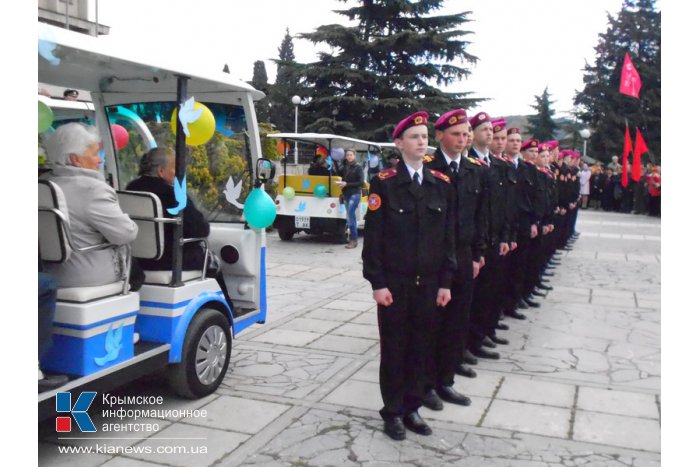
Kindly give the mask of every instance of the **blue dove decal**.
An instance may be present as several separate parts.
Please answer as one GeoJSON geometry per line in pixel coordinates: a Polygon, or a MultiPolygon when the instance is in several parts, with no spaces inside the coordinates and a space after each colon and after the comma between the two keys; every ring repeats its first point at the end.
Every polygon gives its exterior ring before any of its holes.
{"type": "Polygon", "coordinates": [[[60,58],[56,57],[53,52],[54,52],[56,48],[56,44],[50,41],[40,39],[38,45],[38,53],[52,65],[56,66],[60,64],[60,58]]]}
{"type": "Polygon", "coordinates": [[[303,180],[303,181],[301,189],[303,190],[311,188],[310,187],[310,181],[307,179],[303,180]]]}
{"type": "Polygon", "coordinates": [[[226,128],[226,115],[222,113],[215,115],[215,125],[216,130],[228,137],[232,136],[234,133],[233,131],[226,128]]]}
{"type": "Polygon", "coordinates": [[[307,203],[305,202],[300,202],[300,203],[297,209],[294,210],[297,212],[301,212],[305,211],[307,203]]]}
{"type": "Polygon", "coordinates": [[[106,354],[102,357],[95,357],[94,360],[98,366],[103,366],[107,363],[116,359],[122,347],[121,339],[122,341],[123,322],[116,331],[113,330],[113,326],[111,323],[106,334],[105,341],[105,348],[106,354]]]}
{"type": "Polygon", "coordinates": [[[195,102],[194,97],[190,97],[185,103],[181,104],[181,108],[178,113],[178,117],[180,120],[185,134],[188,138],[190,135],[188,127],[188,124],[197,121],[201,115],[204,109],[194,109],[195,102]]]}
{"type": "Polygon", "coordinates": [[[186,207],[187,202],[186,183],[186,174],[180,183],[176,177],[174,184],[174,192],[175,198],[178,203],[177,207],[171,208],[166,209],[171,215],[175,216],[186,207]]]}

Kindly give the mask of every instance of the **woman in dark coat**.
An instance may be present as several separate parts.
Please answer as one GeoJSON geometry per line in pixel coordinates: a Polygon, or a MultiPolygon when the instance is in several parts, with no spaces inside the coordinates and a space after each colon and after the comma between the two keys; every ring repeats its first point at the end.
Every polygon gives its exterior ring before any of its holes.
{"type": "Polygon", "coordinates": [[[606,169],[606,173],[603,184],[603,191],[601,201],[603,210],[610,211],[614,209],[614,181],[612,169],[606,169]]]}

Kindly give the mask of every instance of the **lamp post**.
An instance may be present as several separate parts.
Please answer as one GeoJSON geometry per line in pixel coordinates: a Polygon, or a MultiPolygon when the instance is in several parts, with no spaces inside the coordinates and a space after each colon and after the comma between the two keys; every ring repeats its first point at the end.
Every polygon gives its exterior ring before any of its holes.
{"type": "MultiPolygon", "coordinates": [[[[298,95],[294,95],[291,100],[295,108],[295,133],[298,133],[298,107],[301,101],[301,99],[298,95]]],[[[297,165],[298,163],[298,144],[295,140],[294,157],[294,164],[297,165]]]]}
{"type": "Polygon", "coordinates": [[[578,132],[583,139],[583,145],[584,143],[583,150],[583,156],[586,157],[587,155],[587,140],[590,138],[591,134],[590,130],[586,128],[583,129],[578,132]]]}

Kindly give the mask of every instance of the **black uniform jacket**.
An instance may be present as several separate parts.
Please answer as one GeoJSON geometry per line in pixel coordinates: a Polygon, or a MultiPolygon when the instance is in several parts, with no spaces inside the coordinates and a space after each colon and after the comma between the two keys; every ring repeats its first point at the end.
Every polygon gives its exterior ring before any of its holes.
{"type": "Polygon", "coordinates": [[[535,209],[535,204],[537,197],[537,169],[534,163],[523,160],[520,160],[516,172],[518,179],[517,187],[518,227],[518,236],[522,238],[530,238],[530,231],[531,225],[538,223],[538,219],[535,209]]]}
{"type": "Polygon", "coordinates": [[[453,275],[457,268],[454,237],[455,227],[453,192],[448,177],[424,167],[422,184],[418,188],[414,187],[405,163],[401,161],[396,168],[382,171],[371,181],[367,212],[365,218],[364,242],[362,254],[363,264],[363,275],[371,284],[374,290],[388,287],[388,279],[405,280],[419,284],[429,280],[437,280],[441,288],[450,288],[453,275]]]}
{"type": "MultiPolygon", "coordinates": [[[[505,161],[494,156],[490,155],[491,166],[484,165],[481,167],[482,179],[486,192],[484,202],[487,211],[488,225],[486,229],[488,245],[492,246],[498,243],[508,243],[511,239],[512,231],[507,219],[506,212],[506,207],[508,199],[508,170],[505,161]]],[[[469,156],[478,159],[478,155],[474,149],[470,147],[469,156]]]]}
{"type": "Polygon", "coordinates": [[[485,229],[487,225],[486,211],[483,207],[484,190],[480,174],[480,164],[473,159],[461,156],[456,179],[452,174],[452,170],[446,160],[444,154],[439,147],[432,156],[426,156],[424,167],[442,172],[450,178],[455,195],[454,205],[456,210],[456,230],[455,239],[456,247],[467,245],[471,247],[473,256],[477,259],[483,255],[486,249],[485,234],[485,229]]]}
{"type": "MultiPolygon", "coordinates": [[[[167,208],[175,208],[178,204],[175,198],[173,187],[160,177],[150,176],[142,176],[128,183],[126,189],[133,191],[142,191],[154,193],[161,201],[164,217],[174,217],[167,212],[167,208]]],[[[209,236],[210,225],[188,196],[187,204],[183,211],[183,232],[184,238],[200,238],[209,236]]],[[[140,266],[145,270],[172,270],[172,234],[173,224],[164,224],[164,249],[161,258],[156,260],[148,259],[139,259],[140,266]]],[[[202,270],[204,262],[204,251],[198,243],[188,243],[183,246],[183,270],[202,270]]]]}

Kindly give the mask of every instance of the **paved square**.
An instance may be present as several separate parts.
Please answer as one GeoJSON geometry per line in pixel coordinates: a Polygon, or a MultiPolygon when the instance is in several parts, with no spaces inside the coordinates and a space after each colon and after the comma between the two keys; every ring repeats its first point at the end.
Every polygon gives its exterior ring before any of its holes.
{"type": "Polygon", "coordinates": [[[521,432],[537,434],[562,438],[566,438],[569,430],[569,423],[571,413],[570,409],[557,408],[538,405],[507,401],[495,400],[484,419],[483,426],[487,427],[500,428],[521,432]]]}

